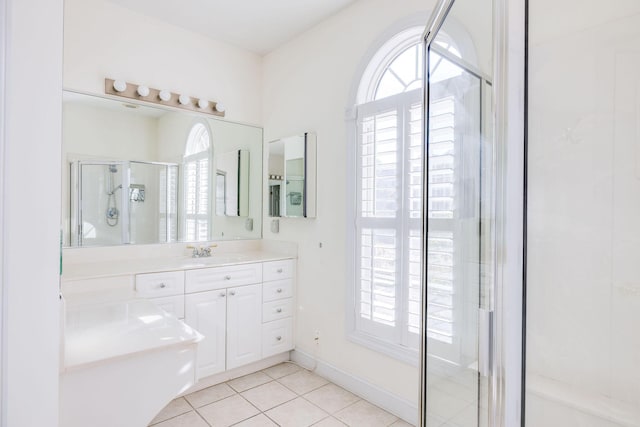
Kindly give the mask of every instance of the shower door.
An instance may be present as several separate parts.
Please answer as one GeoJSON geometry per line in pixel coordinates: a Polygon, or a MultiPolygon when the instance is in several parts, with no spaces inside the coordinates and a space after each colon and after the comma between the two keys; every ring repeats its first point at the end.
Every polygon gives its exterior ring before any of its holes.
{"type": "MultiPolygon", "coordinates": [[[[490,77],[480,71],[481,53],[464,47],[470,43],[461,36],[460,26],[473,24],[454,17],[453,8],[478,4],[468,0],[440,1],[424,37],[425,81],[424,135],[425,141],[424,217],[425,247],[424,289],[425,297],[423,323],[423,425],[428,427],[443,426],[477,427],[490,425],[487,404],[490,373],[491,299],[493,268],[493,161],[491,95],[490,77]]],[[[473,39],[477,32],[468,27],[464,35],[471,38],[479,51],[483,44],[473,39]]]]}
{"type": "Polygon", "coordinates": [[[80,246],[102,246],[119,244],[129,241],[128,212],[127,193],[123,189],[128,189],[128,168],[123,161],[103,162],[79,161],[72,163],[72,195],[71,199],[72,207],[72,223],[73,244],[80,246]]]}

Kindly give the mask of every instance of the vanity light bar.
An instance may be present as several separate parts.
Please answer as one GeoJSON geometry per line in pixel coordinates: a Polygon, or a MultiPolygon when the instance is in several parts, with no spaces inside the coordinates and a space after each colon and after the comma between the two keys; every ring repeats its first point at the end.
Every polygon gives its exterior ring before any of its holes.
{"type": "Polygon", "coordinates": [[[105,94],[143,101],[198,112],[224,117],[226,112],[223,104],[198,98],[195,98],[171,92],[125,82],[121,80],[116,80],[105,78],[105,94]]]}

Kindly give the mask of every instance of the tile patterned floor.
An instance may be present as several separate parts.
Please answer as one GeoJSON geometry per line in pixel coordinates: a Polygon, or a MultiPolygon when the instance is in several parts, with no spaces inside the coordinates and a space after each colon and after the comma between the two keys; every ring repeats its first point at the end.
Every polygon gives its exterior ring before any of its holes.
{"type": "Polygon", "coordinates": [[[270,427],[274,426],[291,427],[342,427],[346,426],[361,427],[403,427],[411,425],[400,419],[326,380],[292,363],[283,363],[258,372],[201,390],[174,400],[162,410],[150,424],[154,427],[270,427]]]}

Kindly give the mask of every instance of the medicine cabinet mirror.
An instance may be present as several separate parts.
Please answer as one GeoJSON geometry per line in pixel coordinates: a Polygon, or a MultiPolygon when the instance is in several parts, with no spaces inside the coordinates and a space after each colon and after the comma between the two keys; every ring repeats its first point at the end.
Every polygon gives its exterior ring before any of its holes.
{"type": "Polygon", "coordinates": [[[315,133],[307,133],[279,139],[269,143],[268,171],[269,217],[303,217],[312,218],[316,216],[316,151],[317,139],[315,133]]]}
{"type": "Polygon", "coordinates": [[[65,91],[63,101],[63,245],[68,246],[93,246],[235,239],[261,238],[262,186],[262,128],[231,122],[206,115],[132,101],[65,91]]]}

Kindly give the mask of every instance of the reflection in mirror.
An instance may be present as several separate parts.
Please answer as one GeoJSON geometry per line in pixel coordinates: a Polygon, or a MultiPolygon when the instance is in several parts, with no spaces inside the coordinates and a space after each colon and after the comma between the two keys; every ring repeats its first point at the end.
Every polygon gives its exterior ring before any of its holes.
{"type": "Polygon", "coordinates": [[[280,139],[273,141],[269,144],[269,159],[268,163],[269,181],[269,217],[316,217],[316,135],[311,133],[304,134],[280,139]]]}
{"type": "Polygon", "coordinates": [[[175,241],[177,237],[177,197],[176,186],[178,174],[178,165],[174,164],[149,163],[133,161],[98,162],[94,161],[76,161],[71,164],[71,172],[72,186],[76,192],[72,196],[71,224],[72,244],[80,246],[98,246],[119,244],[148,243],[175,241]]]}
{"type": "Polygon", "coordinates": [[[253,162],[251,174],[249,160],[262,158],[262,128],[230,122],[199,114],[116,99],[65,92],[63,106],[63,242],[65,246],[109,245],[252,238],[261,238],[261,221],[253,222],[252,218],[261,216],[261,193],[262,179],[261,162],[253,162]],[[226,157],[235,158],[230,167],[226,157]]]}
{"type": "Polygon", "coordinates": [[[239,216],[244,217],[248,216],[249,200],[249,158],[250,154],[248,150],[236,150],[222,153],[216,156],[216,215],[221,216],[239,216]]]}

